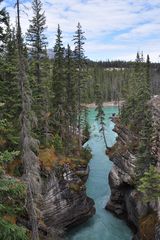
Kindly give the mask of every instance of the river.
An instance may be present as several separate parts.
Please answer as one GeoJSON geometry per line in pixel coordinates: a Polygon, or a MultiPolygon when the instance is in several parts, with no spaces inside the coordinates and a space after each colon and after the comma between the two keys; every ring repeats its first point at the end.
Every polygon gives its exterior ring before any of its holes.
{"type": "MultiPolygon", "coordinates": [[[[112,163],[105,154],[105,148],[102,136],[99,132],[99,127],[95,119],[96,113],[94,109],[90,109],[89,114],[89,121],[91,128],[91,135],[89,141],[84,145],[89,145],[92,151],[92,158],[89,164],[90,168],[90,172],[88,180],[86,184],[87,192],[88,196],[94,199],[96,208],[96,214],[89,220],[85,223],[73,229],[68,235],[68,240],[128,240],[132,239],[132,235],[130,230],[125,223],[125,222],[115,217],[109,212],[104,209],[105,206],[110,195],[110,190],[108,182],[108,175],[110,170],[112,166],[112,163]]],[[[108,119],[112,114],[117,112],[117,107],[108,107],[104,108],[105,114],[107,144],[111,147],[114,143],[116,138],[116,134],[112,131],[114,124],[108,119]]]]}

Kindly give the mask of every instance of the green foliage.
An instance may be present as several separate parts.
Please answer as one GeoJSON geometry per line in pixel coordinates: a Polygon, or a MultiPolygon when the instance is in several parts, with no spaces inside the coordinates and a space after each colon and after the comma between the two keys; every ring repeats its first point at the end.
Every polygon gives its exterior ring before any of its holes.
{"type": "Polygon", "coordinates": [[[49,61],[46,48],[47,43],[45,34],[46,24],[46,18],[43,9],[43,5],[41,0],[33,0],[32,3],[33,16],[30,22],[29,28],[26,35],[26,39],[28,48],[29,62],[29,74],[30,84],[32,88],[32,96],[33,100],[32,107],[36,115],[37,120],[35,125],[34,130],[37,136],[42,144],[48,144],[48,133],[49,129],[48,118],[48,111],[49,113],[48,104],[49,96],[48,91],[48,87],[49,83],[48,82],[49,74],[48,69],[49,65],[49,61]]]}
{"type": "Polygon", "coordinates": [[[124,124],[130,126],[130,129],[137,133],[139,133],[140,132],[143,125],[143,121],[146,116],[144,116],[145,112],[148,108],[147,104],[151,97],[150,86],[150,77],[148,68],[151,66],[147,63],[148,64],[144,63],[143,57],[140,58],[138,53],[136,61],[132,70],[132,75],[130,76],[126,91],[125,102],[121,112],[121,119],[124,124]]]}
{"type": "Polygon", "coordinates": [[[132,71],[132,74],[129,80],[127,88],[127,92],[124,106],[121,112],[121,119],[122,123],[128,127],[137,137],[138,141],[137,151],[136,174],[136,178],[138,182],[144,173],[154,161],[153,157],[151,153],[152,126],[152,114],[149,108],[148,103],[151,98],[151,89],[150,68],[149,57],[146,64],[145,62],[144,64],[143,55],[139,56],[137,53],[137,58],[132,71]]]}
{"type": "Polygon", "coordinates": [[[84,148],[82,148],[81,153],[81,158],[88,161],[90,160],[92,156],[91,149],[88,145],[84,148]]]}
{"type": "Polygon", "coordinates": [[[27,230],[23,227],[18,226],[9,222],[10,221],[6,221],[0,218],[0,239],[3,240],[29,240],[29,237],[27,235],[27,230]]]}
{"type": "Polygon", "coordinates": [[[0,119],[0,141],[1,139],[0,144],[0,150],[2,149],[3,151],[4,147],[7,147],[13,149],[15,147],[16,147],[19,142],[19,136],[17,135],[18,133],[17,134],[17,129],[13,127],[12,122],[7,121],[7,119],[0,119]],[[1,142],[2,140],[2,144],[1,142]]]}
{"type": "Polygon", "coordinates": [[[150,165],[149,169],[144,173],[143,177],[141,177],[138,188],[138,190],[144,194],[144,201],[147,202],[154,200],[157,200],[160,196],[160,174],[155,166],[151,165],[150,165]]]}
{"type": "Polygon", "coordinates": [[[65,76],[66,80],[64,85],[65,87],[66,96],[65,103],[65,117],[64,121],[65,129],[66,129],[64,138],[65,152],[66,154],[70,154],[73,148],[74,142],[73,138],[74,138],[73,130],[77,128],[77,101],[76,90],[77,90],[76,86],[77,84],[75,80],[75,74],[76,70],[75,66],[74,55],[69,45],[68,45],[65,58],[65,76]]]}
{"type": "Polygon", "coordinates": [[[26,194],[26,187],[23,183],[16,179],[5,175],[4,167],[9,163],[18,155],[19,155],[19,151],[14,151],[10,152],[7,150],[2,153],[0,153],[0,163],[1,167],[0,176],[0,239],[5,239],[26,240],[28,239],[27,235],[27,231],[25,228],[18,226],[10,220],[9,220],[12,216],[15,219],[24,212],[24,205],[26,194]],[[6,220],[5,221],[5,216],[8,216],[8,220],[6,220]]]}
{"type": "Polygon", "coordinates": [[[15,147],[19,142],[19,137],[18,135],[20,130],[19,126],[19,122],[18,120],[20,112],[21,107],[20,106],[20,95],[18,86],[17,71],[17,52],[16,43],[15,30],[10,27],[9,17],[7,17],[7,27],[5,30],[6,34],[5,35],[5,40],[3,50],[3,55],[0,56],[0,90],[1,102],[3,103],[0,107],[0,135],[6,142],[6,146],[11,149],[15,147]]]}
{"type": "Polygon", "coordinates": [[[0,181],[0,189],[1,197],[8,198],[9,195],[11,199],[12,198],[17,198],[18,200],[22,199],[20,200],[24,199],[25,193],[25,189],[26,191],[25,185],[20,182],[20,181],[10,178],[9,179],[7,178],[2,178],[0,181]]]}
{"type": "Polygon", "coordinates": [[[63,146],[62,140],[60,136],[57,134],[56,133],[53,139],[53,145],[55,149],[55,150],[57,153],[61,153],[62,154],[64,149],[63,146]]]}
{"type": "Polygon", "coordinates": [[[82,140],[81,131],[83,127],[83,120],[81,119],[82,115],[82,103],[86,102],[85,101],[86,91],[86,63],[85,59],[86,59],[84,51],[84,47],[85,41],[84,33],[82,29],[82,27],[80,23],[78,23],[77,28],[77,29],[74,36],[73,35],[73,39],[75,47],[74,51],[75,57],[75,68],[76,70],[75,75],[75,79],[77,83],[76,85],[77,105],[77,119],[78,139],[78,150],[80,154],[80,152],[82,145],[82,140]]]}
{"type": "Polygon", "coordinates": [[[83,129],[83,133],[84,139],[85,141],[89,139],[90,135],[90,126],[87,120],[86,122],[83,129]]]}
{"type": "Polygon", "coordinates": [[[95,110],[97,111],[96,120],[99,122],[100,126],[100,132],[102,132],[103,138],[105,145],[106,149],[108,147],[106,138],[105,133],[105,114],[103,108],[103,99],[102,95],[100,91],[100,86],[97,82],[95,91],[96,101],[96,108],[95,110]]]}
{"type": "Polygon", "coordinates": [[[6,130],[7,126],[7,120],[5,119],[1,119],[0,122],[0,131],[5,132],[7,129],[6,130]]]}
{"type": "Polygon", "coordinates": [[[9,163],[15,159],[15,157],[16,157],[21,153],[18,151],[10,151],[6,150],[2,153],[1,151],[0,154],[0,164],[4,164],[9,163]]]}
{"type": "MultiPolygon", "coordinates": [[[[5,8],[1,8],[3,9],[0,9],[0,51],[2,51],[3,47],[3,43],[5,38],[5,34],[4,29],[2,26],[3,26],[3,24],[7,25],[7,13],[5,8]]],[[[0,5],[1,3],[1,2],[4,0],[0,0],[0,5]]]]}
{"type": "Polygon", "coordinates": [[[52,86],[52,91],[53,89],[52,98],[52,112],[53,110],[52,119],[52,123],[54,128],[59,135],[63,138],[64,132],[63,128],[66,126],[64,126],[65,120],[65,109],[66,105],[65,102],[66,98],[65,83],[65,77],[64,73],[65,69],[64,70],[65,65],[64,58],[64,50],[62,38],[62,32],[59,25],[58,26],[56,38],[56,42],[54,48],[54,55],[55,53],[53,67],[52,86]]]}
{"type": "MultiPolygon", "coordinates": [[[[44,13],[42,4],[41,0],[33,0],[32,5],[33,14],[33,18],[30,21],[30,25],[27,34],[27,40],[28,44],[32,47],[31,49],[31,53],[33,57],[37,60],[37,64],[40,59],[41,56],[39,55],[44,53],[44,49],[47,43],[46,41],[46,37],[44,33],[44,32],[46,28],[45,23],[46,25],[46,19],[44,13]]],[[[38,75],[37,76],[38,78],[38,75]]]]}

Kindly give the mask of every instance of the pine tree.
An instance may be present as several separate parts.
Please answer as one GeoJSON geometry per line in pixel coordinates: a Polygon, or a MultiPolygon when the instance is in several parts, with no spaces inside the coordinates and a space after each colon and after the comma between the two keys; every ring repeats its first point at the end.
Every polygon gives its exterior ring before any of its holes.
{"type": "Polygon", "coordinates": [[[65,68],[64,53],[64,49],[62,39],[62,32],[59,25],[58,26],[56,38],[56,42],[54,48],[54,54],[53,70],[52,93],[53,97],[52,98],[52,110],[53,108],[52,115],[52,120],[54,128],[59,135],[63,140],[64,136],[64,130],[63,126],[65,115],[65,98],[66,94],[65,89],[65,68]]]}
{"type": "Polygon", "coordinates": [[[133,70],[132,75],[129,81],[129,85],[128,92],[126,100],[125,105],[122,110],[121,117],[123,123],[128,126],[129,129],[134,132],[138,139],[137,153],[136,172],[136,177],[137,183],[141,177],[144,173],[149,168],[150,164],[154,164],[154,159],[151,152],[152,127],[152,114],[149,108],[148,103],[151,98],[151,85],[149,65],[149,58],[147,58],[147,63],[145,63],[143,57],[143,52],[141,55],[137,52],[137,58],[133,70]]]}
{"type": "Polygon", "coordinates": [[[42,62],[42,69],[43,67],[42,76],[43,82],[41,86],[42,90],[43,97],[42,114],[42,125],[43,127],[42,131],[43,145],[48,146],[50,143],[51,137],[52,139],[52,135],[50,132],[50,114],[51,116],[50,107],[51,109],[50,104],[51,86],[51,70],[50,72],[51,66],[50,61],[48,57],[47,50],[46,48],[45,51],[45,55],[42,62]]]}
{"type": "Polygon", "coordinates": [[[47,113],[45,104],[48,100],[44,98],[48,97],[45,93],[46,86],[48,83],[46,82],[48,77],[44,76],[44,72],[46,73],[45,69],[44,68],[44,61],[46,61],[46,43],[47,45],[46,37],[44,33],[46,28],[45,23],[46,25],[46,19],[43,10],[43,6],[41,0],[33,0],[32,5],[33,13],[33,17],[30,21],[30,24],[26,37],[30,59],[30,72],[31,76],[29,77],[33,78],[32,83],[31,81],[33,92],[34,102],[33,106],[37,116],[38,120],[38,127],[37,131],[39,136],[39,139],[42,141],[46,139],[46,128],[45,123],[46,125],[45,117],[47,113]]]}
{"type": "Polygon", "coordinates": [[[66,117],[65,118],[66,126],[65,143],[67,154],[70,154],[74,144],[73,141],[75,137],[76,128],[77,120],[77,115],[76,96],[76,91],[75,72],[75,66],[73,58],[73,53],[71,50],[70,46],[68,45],[67,47],[65,59],[65,80],[66,78],[65,85],[65,90],[66,94],[65,103],[65,113],[66,117]]]}
{"type": "Polygon", "coordinates": [[[85,43],[84,41],[85,41],[84,33],[80,24],[81,23],[78,23],[77,30],[75,33],[73,40],[75,45],[75,52],[74,50],[75,56],[75,60],[77,72],[76,76],[77,84],[77,102],[78,126],[78,137],[79,153],[82,146],[82,123],[81,119],[82,113],[82,104],[84,99],[83,92],[85,80],[86,73],[85,72],[86,65],[85,58],[84,49],[83,47],[85,43]]]}
{"type": "MultiPolygon", "coordinates": [[[[5,37],[5,32],[4,30],[3,25],[4,23],[6,27],[8,23],[7,19],[8,17],[8,13],[7,13],[5,8],[1,9],[0,10],[0,52],[3,51],[3,44],[5,37]]],[[[0,0],[0,5],[1,3],[1,2],[4,0],[0,0]]]]}
{"type": "Polygon", "coordinates": [[[44,13],[42,9],[42,4],[41,0],[33,0],[32,5],[33,13],[33,17],[31,21],[30,19],[30,23],[31,23],[28,30],[26,39],[28,44],[30,48],[29,49],[31,56],[34,60],[33,64],[35,65],[35,75],[37,84],[41,85],[40,84],[42,80],[41,79],[41,60],[44,55],[44,52],[46,44],[47,44],[46,39],[44,32],[46,28],[45,23],[46,25],[46,19],[44,13]]]}
{"type": "Polygon", "coordinates": [[[3,118],[7,119],[13,126],[14,124],[14,128],[18,129],[17,119],[20,113],[21,108],[20,107],[20,97],[18,84],[17,77],[17,59],[16,38],[15,31],[14,27],[13,29],[10,28],[9,19],[8,20],[8,25],[6,31],[5,38],[3,55],[2,60],[3,60],[0,68],[3,73],[0,78],[0,88],[1,98],[4,105],[2,109],[3,118]],[[7,110],[10,109],[10,111],[7,110]]]}
{"type": "Polygon", "coordinates": [[[144,172],[148,170],[150,165],[155,163],[155,161],[153,157],[151,152],[152,136],[153,132],[152,123],[152,114],[150,109],[148,105],[148,102],[151,98],[151,81],[149,71],[149,58],[147,58],[147,62],[146,65],[143,65],[143,81],[138,81],[139,88],[137,91],[137,100],[138,102],[136,108],[138,109],[137,113],[142,117],[139,117],[140,122],[139,123],[139,128],[140,126],[139,133],[139,144],[137,158],[137,165],[136,169],[137,177],[138,178],[142,176],[144,172]]]}
{"type": "Polygon", "coordinates": [[[1,108],[1,117],[7,121],[8,125],[8,130],[7,128],[8,133],[7,142],[8,148],[13,148],[19,143],[18,132],[20,131],[19,126],[17,119],[19,115],[21,110],[19,89],[17,77],[17,54],[16,41],[15,30],[10,28],[9,16],[7,14],[7,25],[4,32],[5,36],[3,42],[3,52],[0,56],[0,89],[1,103],[2,101],[3,105],[1,108]]]}
{"type": "Polygon", "coordinates": [[[137,52],[137,57],[133,67],[132,73],[129,80],[126,98],[125,104],[123,108],[122,109],[121,118],[124,124],[128,125],[129,128],[137,132],[137,133],[140,132],[143,123],[144,105],[145,107],[148,100],[149,102],[150,96],[150,89],[148,85],[147,74],[146,76],[147,71],[146,66],[143,59],[143,54],[140,56],[137,52]]]}
{"type": "Polygon", "coordinates": [[[151,66],[150,59],[149,55],[147,55],[146,66],[146,78],[148,79],[146,79],[149,91],[150,96],[154,95],[153,94],[153,89],[151,77],[151,66]]]}
{"type": "Polygon", "coordinates": [[[139,185],[138,190],[144,194],[144,199],[147,203],[148,202],[156,200],[157,201],[160,196],[160,174],[155,166],[151,165],[150,166],[147,171],[145,171],[143,176],[141,177],[139,185]]]}
{"type": "Polygon", "coordinates": [[[100,126],[100,132],[102,132],[103,138],[105,144],[106,150],[108,147],[107,142],[105,134],[105,114],[103,110],[103,99],[102,95],[100,91],[100,86],[98,82],[96,85],[95,91],[96,101],[96,108],[95,110],[97,111],[96,120],[99,122],[100,126]]]}
{"type": "MultiPolygon", "coordinates": [[[[24,210],[24,206],[26,194],[26,188],[24,183],[22,183],[14,177],[11,177],[6,174],[5,170],[7,165],[10,164],[19,153],[18,151],[9,151],[7,150],[3,152],[0,151],[0,197],[1,195],[0,204],[0,239],[3,240],[9,239],[24,240],[28,240],[27,233],[27,229],[21,226],[16,225],[16,218],[22,214],[23,214],[24,210]]],[[[1,127],[1,121],[0,123],[0,129],[1,127]]]]}

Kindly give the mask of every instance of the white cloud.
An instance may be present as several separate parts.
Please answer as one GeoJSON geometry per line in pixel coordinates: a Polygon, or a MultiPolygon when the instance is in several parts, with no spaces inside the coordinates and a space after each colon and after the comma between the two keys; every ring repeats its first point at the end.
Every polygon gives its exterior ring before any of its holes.
{"type": "MultiPolygon", "coordinates": [[[[96,56],[106,59],[105,55],[109,54],[107,58],[115,56],[115,58],[119,58],[123,56],[128,59],[129,56],[135,55],[137,50],[141,49],[152,55],[160,52],[160,33],[158,37],[160,30],[160,0],[137,0],[139,1],[131,0],[68,0],[43,0],[48,29],[48,35],[50,46],[53,46],[55,39],[55,32],[59,23],[63,31],[65,39],[65,44],[69,43],[76,28],[77,22],[80,22],[85,32],[87,38],[86,49],[86,53],[89,57],[96,56]],[[157,41],[155,47],[157,51],[153,50],[153,46],[148,43],[154,40],[155,37],[157,41]]],[[[29,0],[25,4],[29,8],[28,17],[23,13],[21,13],[22,17],[21,19],[23,31],[26,32],[28,25],[28,18],[32,18],[31,3],[29,0]]],[[[15,10],[13,5],[7,8],[10,13],[12,22],[15,23],[15,10]]],[[[157,57],[153,59],[158,59],[157,57]]]]}

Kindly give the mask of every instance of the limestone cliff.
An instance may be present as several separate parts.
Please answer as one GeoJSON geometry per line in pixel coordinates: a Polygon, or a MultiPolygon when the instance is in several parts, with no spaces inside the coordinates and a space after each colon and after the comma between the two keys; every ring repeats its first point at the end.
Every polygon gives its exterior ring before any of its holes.
{"type": "MultiPolygon", "coordinates": [[[[147,240],[160,239],[160,231],[157,216],[155,213],[156,208],[154,203],[146,204],[143,203],[141,194],[135,189],[134,185],[135,171],[136,153],[137,139],[135,135],[125,127],[122,127],[118,119],[119,118],[114,118],[115,126],[114,130],[118,135],[116,144],[112,148],[108,153],[111,161],[113,162],[113,166],[110,172],[109,177],[109,182],[111,190],[111,194],[110,199],[106,206],[106,209],[110,210],[119,217],[126,219],[130,223],[134,226],[134,235],[133,239],[138,240],[138,239],[147,240]]],[[[153,122],[154,129],[153,144],[152,151],[157,161],[157,168],[160,168],[160,96],[155,96],[149,104],[152,110],[153,122]]]]}
{"type": "MultiPolygon", "coordinates": [[[[41,149],[39,154],[40,166],[40,183],[41,187],[40,194],[40,199],[38,203],[37,201],[37,206],[36,210],[39,216],[39,230],[41,239],[45,240],[52,239],[64,239],[64,231],[69,229],[86,221],[95,214],[95,204],[93,200],[87,196],[86,191],[85,183],[88,177],[89,172],[88,161],[83,159],[74,157],[70,158],[63,156],[57,156],[53,148],[47,148],[41,149]]],[[[28,219],[27,213],[23,216],[21,216],[17,219],[17,223],[23,225],[31,230],[31,225],[28,219]]],[[[15,168],[19,164],[16,160],[15,168]]],[[[13,170],[13,163],[12,165],[12,172],[13,170]]]]}
{"type": "Polygon", "coordinates": [[[87,198],[84,182],[79,176],[80,174],[84,177],[88,174],[87,170],[82,168],[77,172],[73,172],[67,164],[62,167],[58,167],[51,171],[45,179],[43,189],[43,195],[42,212],[44,217],[44,221],[46,225],[50,228],[59,226],[62,228],[70,228],[85,221],[95,213],[94,201],[88,197],[87,198]]]}
{"type": "Polygon", "coordinates": [[[67,229],[84,222],[89,218],[95,213],[94,201],[88,197],[87,198],[86,192],[85,183],[88,177],[89,171],[88,165],[88,161],[80,159],[76,159],[66,158],[62,156],[59,158],[56,156],[53,149],[42,149],[40,152],[41,167],[42,185],[42,200],[40,204],[40,208],[42,212],[43,218],[45,224],[49,229],[56,228],[67,229]]]}

